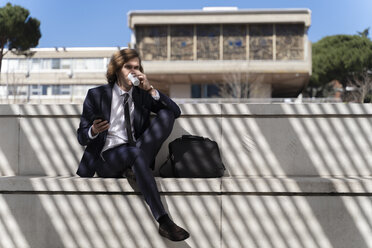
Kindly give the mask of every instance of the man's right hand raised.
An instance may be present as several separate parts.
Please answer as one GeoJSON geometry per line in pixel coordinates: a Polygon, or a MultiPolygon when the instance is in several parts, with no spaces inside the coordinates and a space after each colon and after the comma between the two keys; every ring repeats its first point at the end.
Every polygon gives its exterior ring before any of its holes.
{"type": "Polygon", "coordinates": [[[93,123],[91,130],[91,134],[93,137],[100,133],[109,129],[110,125],[108,121],[99,118],[99,119],[94,120],[93,123]]]}

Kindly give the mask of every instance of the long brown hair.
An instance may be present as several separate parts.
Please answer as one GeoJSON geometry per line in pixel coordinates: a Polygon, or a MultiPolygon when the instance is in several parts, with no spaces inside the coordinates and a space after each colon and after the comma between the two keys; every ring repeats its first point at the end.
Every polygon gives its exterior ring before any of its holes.
{"type": "Polygon", "coordinates": [[[138,58],[139,60],[139,69],[143,74],[144,72],[141,61],[141,59],[137,51],[134,49],[125,48],[115,52],[112,56],[108,65],[106,76],[107,80],[109,84],[114,84],[117,80],[117,73],[121,70],[125,63],[134,58],[138,58]]]}

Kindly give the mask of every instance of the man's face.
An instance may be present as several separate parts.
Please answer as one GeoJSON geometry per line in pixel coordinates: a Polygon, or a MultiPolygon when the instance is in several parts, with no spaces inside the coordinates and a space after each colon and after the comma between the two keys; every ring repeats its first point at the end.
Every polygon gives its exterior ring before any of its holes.
{"type": "Polygon", "coordinates": [[[133,58],[124,64],[121,70],[118,74],[118,82],[119,86],[123,86],[125,89],[129,89],[133,86],[131,81],[128,79],[128,75],[131,73],[135,75],[137,74],[135,73],[140,73],[139,68],[139,58],[133,58]]]}

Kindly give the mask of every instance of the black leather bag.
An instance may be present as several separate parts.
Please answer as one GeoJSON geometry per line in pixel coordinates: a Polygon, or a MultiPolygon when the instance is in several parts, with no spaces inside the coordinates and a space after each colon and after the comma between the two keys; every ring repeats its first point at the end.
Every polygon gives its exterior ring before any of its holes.
{"type": "Polygon", "coordinates": [[[169,144],[169,155],[168,159],[161,167],[159,171],[160,176],[164,177],[193,178],[209,178],[222,177],[225,171],[225,167],[222,162],[218,146],[216,142],[204,137],[189,135],[184,135],[180,138],[177,138],[169,144]]]}

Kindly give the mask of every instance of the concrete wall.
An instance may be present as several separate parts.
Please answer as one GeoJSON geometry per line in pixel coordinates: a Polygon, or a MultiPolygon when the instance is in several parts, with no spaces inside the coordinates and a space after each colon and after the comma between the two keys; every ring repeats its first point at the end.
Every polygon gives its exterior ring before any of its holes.
{"type": "MultiPolygon", "coordinates": [[[[223,160],[227,168],[226,176],[370,176],[372,168],[371,137],[372,129],[371,121],[372,109],[369,105],[347,104],[180,104],[183,115],[176,122],[173,132],[160,151],[157,161],[158,166],[168,154],[168,143],[183,134],[192,134],[211,138],[219,144],[223,160]]],[[[73,176],[84,149],[77,143],[76,134],[82,105],[0,105],[0,121],[2,138],[0,142],[0,175],[28,175],[73,176]]]]}
{"type": "Polygon", "coordinates": [[[169,86],[169,89],[170,87],[169,93],[172,98],[191,98],[191,88],[190,84],[174,84],[169,86]]]}
{"type": "Polygon", "coordinates": [[[157,168],[166,157],[168,142],[183,134],[193,134],[208,137],[218,142],[223,160],[227,169],[225,177],[216,179],[157,179],[163,202],[175,221],[190,231],[191,238],[181,243],[172,243],[157,235],[157,226],[138,192],[124,179],[78,178],[73,176],[83,151],[77,142],[75,132],[78,125],[81,105],[0,105],[0,174],[0,247],[214,247],[372,247],[372,118],[372,109],[369,105],[349,104],[181,104],[183,116],[177,120],[173,133],[161,150],[157,159],[157,168]]]}
{"type": "Polygon", "coordinates": [[[372,205],[370,193],[372,188],[371,178],[343,180],[332,178],[313,179],[258,178],[242,179],[161,179],[157,180],[164,204],[175,221],[190,230],[191,238],[181,243],[172,243],[160,237],[157,232],[157,226],[141,197],[133,191],[125,179],[96,179],[40,177],[5,177],[0,180],[0,186],[3,192],[0,196],[0,224],[1,232],[0,247],[98,247],[155,247],[159,248],[172,247],[261,247],[359,247],[372,247],[371,228],[372,205]]]}

